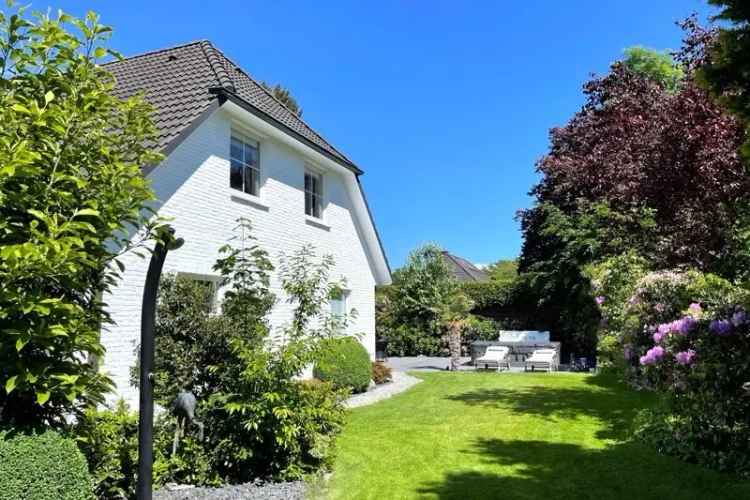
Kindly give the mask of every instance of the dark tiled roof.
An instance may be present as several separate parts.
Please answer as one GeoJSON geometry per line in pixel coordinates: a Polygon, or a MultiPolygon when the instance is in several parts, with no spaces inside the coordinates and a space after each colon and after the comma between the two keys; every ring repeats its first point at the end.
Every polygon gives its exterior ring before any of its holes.
{"type": "Polygon", "coordinates": [[[350,160],[319,135],[300,118],[277,100],[256,81],[223,54],[208,41],[203,40],[139,55],[105,64],[106,68],[116,79],[115,93],[118,97],[126,98],[143,91],[146,99],[155,107],[154,119],[159,131],[158,146],[165,148],[176,138],[217,99],[216,93],[210,93],[209,89],[220,87],[235,95],[277,123],[291,130],[344,164],[356,168],[350,160]]]}
{"type": "Polygon", "coordinates": [[[488,281],[489,277],[486,273],[467,260],[457,256],[453,255],[446,251],[443,251],[443,258],[452,274],[458,281],[465,282],[475,282],[488,281]]]}

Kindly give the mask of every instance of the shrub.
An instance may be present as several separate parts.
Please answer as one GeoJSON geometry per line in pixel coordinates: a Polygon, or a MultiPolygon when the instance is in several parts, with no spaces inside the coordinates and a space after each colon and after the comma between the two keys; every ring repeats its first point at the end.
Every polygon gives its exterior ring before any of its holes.
{"type": "Polygon", "coordinates": [[[477,310],[482,310],[501,309],[505,307],[512,301],[515,287],[515,278],[510,280],[502,281],[468,282],[461,284],[461,289],[472,301],[477,310]]]}
{"type": "Polygon", "coordinates": [[[119,278],[118,257],[154,234],[146,204],[155,197],[140,167],[159,161],[161,157],[150,149],[157,135],[148,104],[138,97],[123,100],[111,94],[114,80],[98,62],[105,57],[111,29],[98,23],[97,15],[89,13],[83,21],[62,13],[57,18],[42,13],[28,19],[22,11],[0,15],[0,53],[14,55],[0,67],[0,269],[0,420],[14,426],[48,424],[63,426],[66,417],[92,404],[101,403],[112,384],[92,360],[104,354],[99,331],[110,320],[101,298],[119,278]],[[139,238],[129,239],[132,228],[140,228],[139,238]]]}
{"type": "Polygon", "coordinates": [[[653,332],[652,347],[638,359],[650,383],[665,395],[667,411],[645,415],[640,437],[665,451],[719,470],[740,473],[750,477],[750,450],[747,445],[750,434],[750,388],[747,383],[750,378],[750,323],[744,307],[725,308],[704,308],[695,303],[676,320],[652,326],[649,331],[653,332]]]}
{"type": "Polygon", "coordinates": [[[327,339],[323,341],[314,368],[314,376],[320,380],[331,382],[333,386],[340,389],[347,388],[356,393],[365,391],[369,384],[372,374],[370,357],[366,349],[356,338],[350,337],[327,339]]]}
{"type": "Polygon", "coordinates": [[[344,319],[331,317],[322,309],[333,291],[344,286],[328,278],[333,261],[330,256],[318,257],[310,246],[282,258],[278,273],[282,288],[293,310],[292,321],[272,335],[266,318],[276,297],[269,291],[270,274],[273,269],[265,251],[254,243],[248,220],[241,220],[237,229],[240,234],[238,249],[228,245],[223,248],[214,268],[222,275],[225,292],[220,312],[208,315],[201,288],[183,279],[167,277],[160,290],[158,308],[155,378],[166,383],[154,391],[160,404],[169,408],[178,390],[192,390],[197,398],[196,418],[204,424],[205,440],[200,440],[191,425],[175,453],[171,452],[175,421],[171,416],[161,420],[155,436],[161,453],[154,466],[157,482],[172,481],[210,486],[220,482],[247,482],[256,478],[297,479],[330,464],[335,438],[341,428],[345,412],[342,402],[346,393],[334,389],[330,383],[301,383],[295,379],[315,358],[320,342],[346,323],[344,319]]]}
{"type": "Polygon", "coordinates": [[[86,461],[73,440],[65,438],[53,431],[49,430],[40,434],[23,434],[6,431],[0,432],[0,500],[84,500],[92,499],[91,480],[87,468],[86,461]]]}
{"type": "MultiPolygon", "coordinates": [[[[671,271],[648,272],[634,282],[611,288],[615,303],[630,295],[621,305],[609,304],[610,297],[601,296],[599,301],[606,318],[611,317],[613,333],[627,362],[631,381],[659,391],[663,397],[663,409],[641,413],[637,436],[662,451],[716,469],[750,475],[750,451],[747,445],[750,434],[750,387],[746,384],[750,379],[750,322],[745,311],[748,303],[748,292],[717,276],[693,271],[671,271]]],[[[618,281],[604,273],[596,286],[606,286],[606,282],[618,281]]]]}
{"type": "Polygon", "coordinates": [[[372,363],[372,379],[377,385],[381,384],[392,381],[392,372],[391,368],[381,361],[376,361],[372,363]]]}
{"type": "Polygon", "coordinates": [[[78,421],[73,429],[79,447],[86,458],[97,498],[131,498],[135,496],[136,476],[138,465],[138,414],[130,411],[124,401],[120,400],[114,409],[90,409],[78,421]]]}
{"type": "Polygon", "coordinates": [[[177,420],[172,415],[163,414],[155,421],[154,446],[155,459],[154,468],[154,482],[157,487],[168,483],[187,484],[205,486],[218,486],[222,485],[222,479],[214,463],[214,456],[211,451],[210,442],[206,439],[201,440],[197,427],[193,425],[186,429],[179,441],[177,452],[172,454],[177,420]]]}
{"type": "MultiPolygon", "coordinates": [[[[416,355],[435,356],[441,356],[447,354],[447,349],[445,343],[441,337],[430,334],[426,334],[422,328],[406,324],[392,324],[390,325],[378,324],[378,337],[388,342],[386,348],[388,356],[412,356],[416,355]]],[[[431,326],[428,330],[431,332],[439,329],[431,326]]]]}

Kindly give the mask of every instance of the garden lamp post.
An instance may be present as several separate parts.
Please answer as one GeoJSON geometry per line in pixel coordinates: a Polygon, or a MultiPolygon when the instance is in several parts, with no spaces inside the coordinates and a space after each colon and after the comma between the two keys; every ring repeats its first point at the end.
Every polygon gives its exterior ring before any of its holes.
{"type": "Polygon", "coordinates": [[[185,242],[180,238],[174,238],[174,229],[170,227],[163,232],[153,251],[147,273],[144,290],[142,309],[140,357],[140,364],[139,437],[137,499],[142,500],[152,500],[153,452],[153,369],[155,345],[154,334],[157,292],[163,265],[168,251],[177,249],[185,242]]]}

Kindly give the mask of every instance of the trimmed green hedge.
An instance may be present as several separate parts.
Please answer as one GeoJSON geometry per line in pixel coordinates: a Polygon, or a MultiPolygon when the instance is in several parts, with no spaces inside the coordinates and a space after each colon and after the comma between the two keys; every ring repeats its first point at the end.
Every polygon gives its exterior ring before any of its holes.
{"type": "Polygon", "coordinates": [[[40,434],[25,434],[6,431],[0,431],[0,500],[88,500],[93,498],[91,481],[86,460],[72,439],[65,438],[53,431],[49,430],[40,434]]]}
{"type": "Polygon", "coordinates": [[[498,281],[472,282],[462,283],[461,287],[463,291],[472,301],[477,309],[481,309],[495,307],[507,307],[513,300],[517,285],[516,279],[511,281],[498,281]]]}
{"type": "Polygon", "coordinates": [[[324,340],[319,356],[314,368],[314,376],[321,380],[330,382],[337,388],[349,388],[354,392],[363,392],[367,389],[372,375],[371,362],[368,352],[356,338],[348,337],[324,340]]]}

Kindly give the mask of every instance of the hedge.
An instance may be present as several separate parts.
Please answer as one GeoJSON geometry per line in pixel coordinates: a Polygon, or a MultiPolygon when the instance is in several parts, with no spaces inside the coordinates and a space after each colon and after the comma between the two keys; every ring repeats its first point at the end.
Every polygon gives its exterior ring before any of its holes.
{"type": "Polygon", "coordinates": [[[321,380],[330,382],[337,388],[348,388],[355,392],[364,392],[370,383],[372,372],[370,356],[365,348],[356,338],[349,337],[329,339],[323,341],[319,355],[314,367],[314,376],[321,380]]]}
{"type": "Polygon", "coordinates": [[[88,500],[93,498],[92,485],[86,460],[72,439],[65,438],[50,430],[40,434],[24,434],[6,430],[0,432],[0,500],[88,500]]]}

